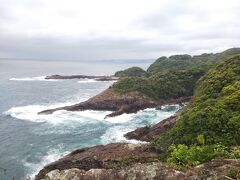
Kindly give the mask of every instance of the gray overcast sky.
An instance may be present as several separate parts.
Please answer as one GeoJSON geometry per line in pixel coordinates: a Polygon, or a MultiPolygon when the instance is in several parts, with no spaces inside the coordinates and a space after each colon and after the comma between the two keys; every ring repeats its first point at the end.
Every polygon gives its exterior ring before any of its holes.
{"type": "Polygon", "coordinates": [[[199,54],[205,52],[215,52],[223,50],[230,47],[240,47],[240,40],[240,4],[240,0],[37,0],[0,0],[0,57],[19,58],[28,58],[62,60],[91,60],[114,59],[135,59],[156,58],[162,55],[167,55],[179,53],[199,54]]]}

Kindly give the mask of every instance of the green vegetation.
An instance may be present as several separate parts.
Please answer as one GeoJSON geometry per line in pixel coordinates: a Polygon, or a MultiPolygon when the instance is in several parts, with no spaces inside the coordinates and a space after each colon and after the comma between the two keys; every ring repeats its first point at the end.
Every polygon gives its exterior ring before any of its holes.
{"type": "MultiPolygon", "coordinates": [[[[206,145],[204,140],[202,142],[198,139],[197,143],[195,144],[188,145],[182,144],[174,145],[170,145],[168,149],[170,152],[165,160],[170,165],[180,169],[188,167],[186,168],[192,167],[217,158],[226,158],[239,159],[240,157],[240,146],[234,147],[232,148],[228,147],[218,144],[206,145]]],[[[201,139],[205,139],[204,138],[202,134],[197,137],[201,137],[201,139]]]]}
{"type": "Polygon", "coordinates": [[[232,48],[221,53],[213,54],[204,54],[196,56],[184,55],[176,55],[168,57],[162,57],[157,60],[148,68],[147,72],[142,69],[137,67],[133,67],[125,70],[116,72],[115,76],[124,77],[112,86],[115,93],[123,95],[129,94],[133,94],[142,95],[151,98],[155,100],[164,99],[177,98],[181,97],[192,96],[197,80],[202,76],[217,62],[233,55],[240,54],[240,48],[232,48]]]}
{"type": "Polygon", "coordinates": [[[234,179],[240,179],[240,167],[237,167],[229,169],[226,175],[226,176],[231,178],[234,179]]]}
{"type": "Polygon", "coordinates": [[[140,94],[156,100],[163,99],[176,98],[190,96],[193,94],[193,90],[196,82],[205,72],[205,70],[201,69],[192,69],[190,70],[168,71],[169,72],[155,74],[149,77],[139,78],[133,78],[131,77],[125,78],[121,80],[113,85],[113,89],[116,93],[120,94],[124,94],[131,93],[140,94]]]}
{"type": "Polygon", "coordinates": [[[129,68],[125,70],[121,71],[117,71],[115,74],[115,76],[120,77],[139,77],[146,76],[147,74],[147,72],[142,69],[138,67],[133,67],[129,68]]]}
{"type": "Polygon", "coordinates": [[[235,55],[240,54],[240,48],[232,48],[220,53],[212,54],[204,54],[195,56],[185,55],[175,55],[171,56],[168,58],[164,56],[156,60],[147,70],[148,74],[153,74],[170,70],[187,69],[194,67],[201,67],[207,69],[209,69],[212,65],[221,60],[223,60],[231,57],[235,55]]]}
{"type": "Polygon", "coordinates": [[[217,146],[213,146],[209,145],[202,146],[194,145],[188,146],[184,144],[180,144],[177,146],[171,146],[170,150],[172,151],[167,159],[167,163],[172,166],[174,166],[178,168],[185,167],[190,167],[195,166],[200,164],[211,160],[218,157],[222,157],[222,153],[221,149],[218,149],[217,146]]]}
{"type": "Polygon", "coordinates": [[[223,157],[240,158],[240,111],[240,56],[236,56],[218,64],[215,68],[213,68],[197,82],[194,98],[194,102],[189,107],[185,109],[176,125],[166,133],[158,136],[155,141],[156,145],[157,145],[166,150],[167,150],[174,145],[174,147],[166,157],[167,162],[177,165],[193,166],[203,162],[205,162],[218,157],[223,157]]]}
{"type": "Polygon", "coordinates": [[[147,69],[148,75],[134,77],[126,76],[112,86],[114,92],[122,95],[131,94],[139,95],[151,98],[155,100],[175,98],[190,96],[194,95],[193,102],[185,108],[174,127],[167,132],[158,136],[154,141],[154,144],[164,151],[161,158],[171,165],[178,167],[187,167],[194,166],[212,159],[223,157],[230,158],[240,158],[240,54],[240,48],[232,48],[221,53],[213,54],[203,54],[198,56],[178,55],[160,58],[147,69]]]}

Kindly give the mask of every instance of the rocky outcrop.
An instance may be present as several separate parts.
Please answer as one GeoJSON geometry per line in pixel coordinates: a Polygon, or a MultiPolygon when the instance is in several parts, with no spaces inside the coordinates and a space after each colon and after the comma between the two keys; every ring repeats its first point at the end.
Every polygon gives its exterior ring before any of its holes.
{"type": "Polygon", "coordinates": [[[40,171],[36,177],[36,180],[42,179],[45,175],[51,171],[58,169],[59,170],[63,170],[75,168],[87,171],[91,169],[112,169],[112,168],[116,169],[131,165],[137,163],[145,163],[149,162],[156,161],[159,155],[150,145],[146,144],[142,144],[134,145],[136,144],[118,143],[114,143],[112,144],[95,146],[95,147],[79,149],[71,153],[55,162],[52,163],[46,166],[40,171]]]}
{"type": "Polygon", "coordinates": [[[152,108],[167,104],[176,104],[189,101],[190,97],[184,98],[166,100],[154,101],[150,99],[145,97],[133,96],[127,95],[129,96],[121,96],[114,93],[112,89],[108,87],[108,89],[97,95],[93,97],[88,100],[74,105],[61,107],[58,108],[45,110],[38,113],[39,114],[50,114],[56,111],[61,110],[73,111],[90,110],[97,110],[114,111],[106,117],[111,117],[123,114],[124,113],[135,113],[140,110],[142,110],[148,108],[152,108]]]}
{"type": "Polygon", "coordinates": [[[179,112],[175,114],[175,115],[163,120],[156,124],[152,126],[147,126],[139,128],[138,128],[135,130],[125,134],[124,136],[128,139],[134,139],[144,141],[150,141],[152,140],[158,135],[165,132],[174,126],[174,125],[177,121],[179,117],[180,113],[180,110],[179,112]]]}
{"type": "Polygon", "coordinates": [[[93,79],[97,81],[114,81],[119,79],[119,77],[113,76],[95,76],[79,75],[72,75],[68,76],[60,75],[53,75],[49,76],[46,76],[45,79],[93,79]]]}
{"type": "Polygon", "coordinates": [[[124,180],[128,179],[143,180],[179,180],[216,179],[240,179],[240,160],[223,159],[221,160],[214,160],[191,169],[186,172],[176,170],[163,164],[162,162],[138,163],[117,169],[94,169],[86,170],[74,168],[62,170],[57,169],[49,172],[41,179],[48,180],[91,180],[124,180]]]}
{"type": "Polygon", "coordinates": [[[71,179],[80,180],[147,180],[160,179],[158,180],[165,179],[175,179],[177,180],[186,179],[186,175],[184,173],[165,166],[160,162],[151,162],[153,163],[149,163],[143,164],[139,163],[126,167],[119,169],[93,169],[86,171],[78,169],[70,169],[61,171],[57,170],[55,170],[47,174],[44,178],[44,179],[48,180],[73,180],[71,179]]]}

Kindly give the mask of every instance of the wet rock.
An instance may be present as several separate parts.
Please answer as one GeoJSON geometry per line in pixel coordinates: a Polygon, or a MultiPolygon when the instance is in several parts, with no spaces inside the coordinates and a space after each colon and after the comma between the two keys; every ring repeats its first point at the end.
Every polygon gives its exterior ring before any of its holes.
{"type": "Polygon", "coordinates": [[[73,111],[88,110],[103,110],[112,111],[114,112],[110,114],[106,117],[110,117],[118,115],[125,113],[134,113],[138,111],[139,110],[147,108],[154,107],[158,104],[157,103],[153,101],[146,98],[118,96],[119,95],[114,94],[111,88],[110,88],[93,97],[88,100],[74,105],[61,107],[53,109],[50,109],[39,112],[39,114],[50,114],[56,111],[61,110],[73,111]]]}
{"type": "Polygon", "coordinates": [[[177,121],[179,117],[180,113],[181,112],[179,112],[175,114],[175,115],[163,120],[156,124],[152,126],[147,126],[139,128],[138,128],[135,130],[125,134],[124,136],[128,139],[134,139],[144,141],[150,141],[152,140],[158,135],[165,132],[174,126],[174,125],[177,121]]]}
{"type": "Polygon", "coordinates": [[[37,114],[50,114],[56,111],[61,110],[73,111],[90,110],[95,110],[114,111],[105,117],[112,117],[120,115],[124,113],[135,113],[140,110],[142,110],[148,108],[153,108],[161,105],[172,104],[176,104],[189,101],[190,97],[175,99],[164,100],[156,101],[153,100],[145,97],[133,96],[128,95],[126,96],[122,96],[115,94],[111,88],[108,88],[108,89],[86,101],[76,104],[70,106],[66,106],[53,109],[48,109],[40,112],[37,114]]]}

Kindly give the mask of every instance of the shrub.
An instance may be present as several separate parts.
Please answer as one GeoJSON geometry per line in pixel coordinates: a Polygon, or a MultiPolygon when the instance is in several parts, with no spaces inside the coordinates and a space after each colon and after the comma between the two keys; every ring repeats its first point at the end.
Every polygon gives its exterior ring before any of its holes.
{"type": "Polygon", "coordinates": [[[142,69],[138,67],[132,67],[130,68],[129,68],[125,70],[121,71],[117,71],[115,74],[115,76],[120,77],[142,77],[147,75],[147,72],[142,69]]]}

